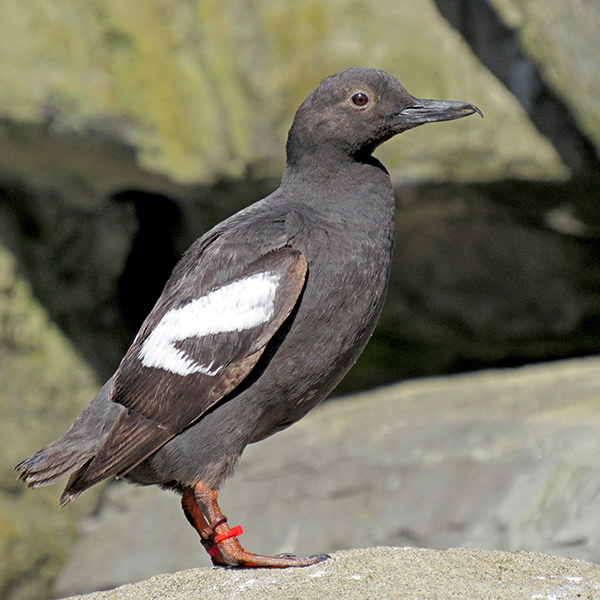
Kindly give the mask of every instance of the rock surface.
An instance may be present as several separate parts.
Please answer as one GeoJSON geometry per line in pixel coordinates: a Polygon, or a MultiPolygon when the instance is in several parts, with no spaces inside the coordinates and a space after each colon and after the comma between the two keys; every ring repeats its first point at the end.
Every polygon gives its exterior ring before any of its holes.
{"type": "Polygon", "coordinates": [[[442,551],[408,548],[380,547],[336,552],[329,561],[303,569],[269,570],[250,570],[198,569],[154,577],[146,581],[109,591],[80,596],[78,600],[196,600],[218,598],[292,600],[314,598],[325,600],[362,600],[366,599],[431,600],[451,598],[459,600],[508,600],[525,599],[540,600],[556,598],[562,600],[591,599],[600,596],[600,567],[586,562],[532,553],[510,553],[470,550],[454,550],[442,551]]]}
{"type": "Polygon", "coordinates": [[[600,54],[595,51],[595,32],[600,24],[600,12],[597,4],[570,0],[488,0],[466,3],[462,0],[434,0],[440,11],[462,35],[482,62],[519,101],[538,130],[551,141],[573,174],[580,176],[598,172],[600,168],[600,124],[598,96],[599,86],[596,74],[600,68],[600,54]]]}
{"type": "MultiPolygon", "coordinates": [[[[563,99],[575,116],[581,128],[593,142],[598,152],[600,145],[600,82],[594,74],[600,70],[600,54],[595,48],[596,32],[600,26],[600,12],[597,5],[576,0],[490,0],[490,4],[495,8],[508,26],[514,29],[524,51],[542,72],[544,80],[563,99]],[[572,34],[576,29],[577,35],[572,34]]],[[[530,89],[530,103],[534,105],[535,89],[530,89]]]]}
{"type": "MultiPolygon", "coordinates": [[[[241,542],[249,551],[274,554],[289,551],[301,556],[367,546],[473,547],[502,550],[532,550],[600,562],[600,478],[596,464],[600,451],[600,360],[596,358],[517,369],[409,382],[324,404],[289,429],[247,449],[235,474],[222,488],[221,505],[231,524],[245,527],[241,542]]],[[[84,534],[56,582],[56,595],[63,596],[109,588],[156,574],[211,564],[196,535],[183,516],[176,496],[155,488],[137,488],[124,483],[112,486],[99,513],[86,521],[84,534]]]]}
{"type": "Polygon", "coordinates": [[[387,300],[375,334],[356,367],[341,384],[345,393],[360,386],[368,389],[388,382],[440,373],[470,370],[492,366],[507,366],[576,355],[600,353],[600,320],[595,317],[600,301],[600,249],[598,244],[544,226],[545,219],[570,192],[566,187],[520,186],[520,196],[510,184],[492,186],[472,187],[468,190],[447,186],[426,187],[416,191],[399,189],[395,252],[387,300]]]}

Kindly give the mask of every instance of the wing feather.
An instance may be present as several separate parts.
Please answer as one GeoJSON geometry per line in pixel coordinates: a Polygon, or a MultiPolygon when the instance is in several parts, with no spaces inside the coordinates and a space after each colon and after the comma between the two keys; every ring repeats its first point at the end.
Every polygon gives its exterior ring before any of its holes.
{"type": "Polygon", "coordinates": [[[112,475],[124,475],[170,439],[199,418],[204,412],[234,389],[251,372],[271,338],[291,313],[303,290],[307,271],[306,259],[300,251],[290,248],[282,248],[263,255],[223,285],[168,311],[162,311],[159,303],[125,356],[115,375],[109,397],[127,409],[121,413],[93,460],[71,478],[63,495],[63,502],[67,502],[92,485],[112,475]],[[158,321],[154,313],[163,314],[158,321]]]}

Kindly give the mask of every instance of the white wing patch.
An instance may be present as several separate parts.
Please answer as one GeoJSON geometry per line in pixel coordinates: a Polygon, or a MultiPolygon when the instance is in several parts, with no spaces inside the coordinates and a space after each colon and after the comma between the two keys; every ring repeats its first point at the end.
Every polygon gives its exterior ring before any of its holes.
{"type": "Polygon", "coordinates": [[[164,369],[183,376],[195,373],[201,373],[211,376],[216,375],[225,365],[214,365],[214,361],[207,365],[202,365],[195,362],[181,350],[175,347],[176,342],[189,338],[221,333],[246,330],[267,322],[274,314],[274,300],[280,276],[267,273],[259,273],[226,285],[211,292],[178,309],[166,313],[152,332],[144,342],[139,353],[139,358],[144,366],[164,369]]]}

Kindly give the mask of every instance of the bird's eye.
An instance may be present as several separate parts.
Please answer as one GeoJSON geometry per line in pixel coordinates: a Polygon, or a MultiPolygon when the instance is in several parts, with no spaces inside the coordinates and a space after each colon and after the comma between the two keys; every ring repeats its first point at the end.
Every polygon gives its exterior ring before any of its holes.
{"type": "Polygon", "coordinates": [[[354,94],[351,98],[352,103],[357,107],[362,108],[366,106],[369,102],[369,98],[366,93],[361,92],[357,92],[359,93],[354,94]]]}

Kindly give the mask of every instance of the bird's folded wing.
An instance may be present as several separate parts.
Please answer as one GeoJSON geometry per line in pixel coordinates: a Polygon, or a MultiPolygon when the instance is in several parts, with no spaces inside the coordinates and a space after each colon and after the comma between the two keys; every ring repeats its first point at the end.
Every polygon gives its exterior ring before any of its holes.
{"type": "Polygon", "coordinates": [[[264,255],[227,282],[197,297],[187,298],[185,303],[173,303],[168,310],[162,309],[153,320],[153,313],[125,356],[114,378],[109,397],[129,410],[122,412],[93,460],[69,482],[67,488],[76,493],[111,475],[124,475],[167,441],[199,418],[207,409],[233,390],[251,371],[264,351],[267,344],[294,308],[303,289],[307,270],[306,260],[300,250],[282,248],[264,255]]]}

